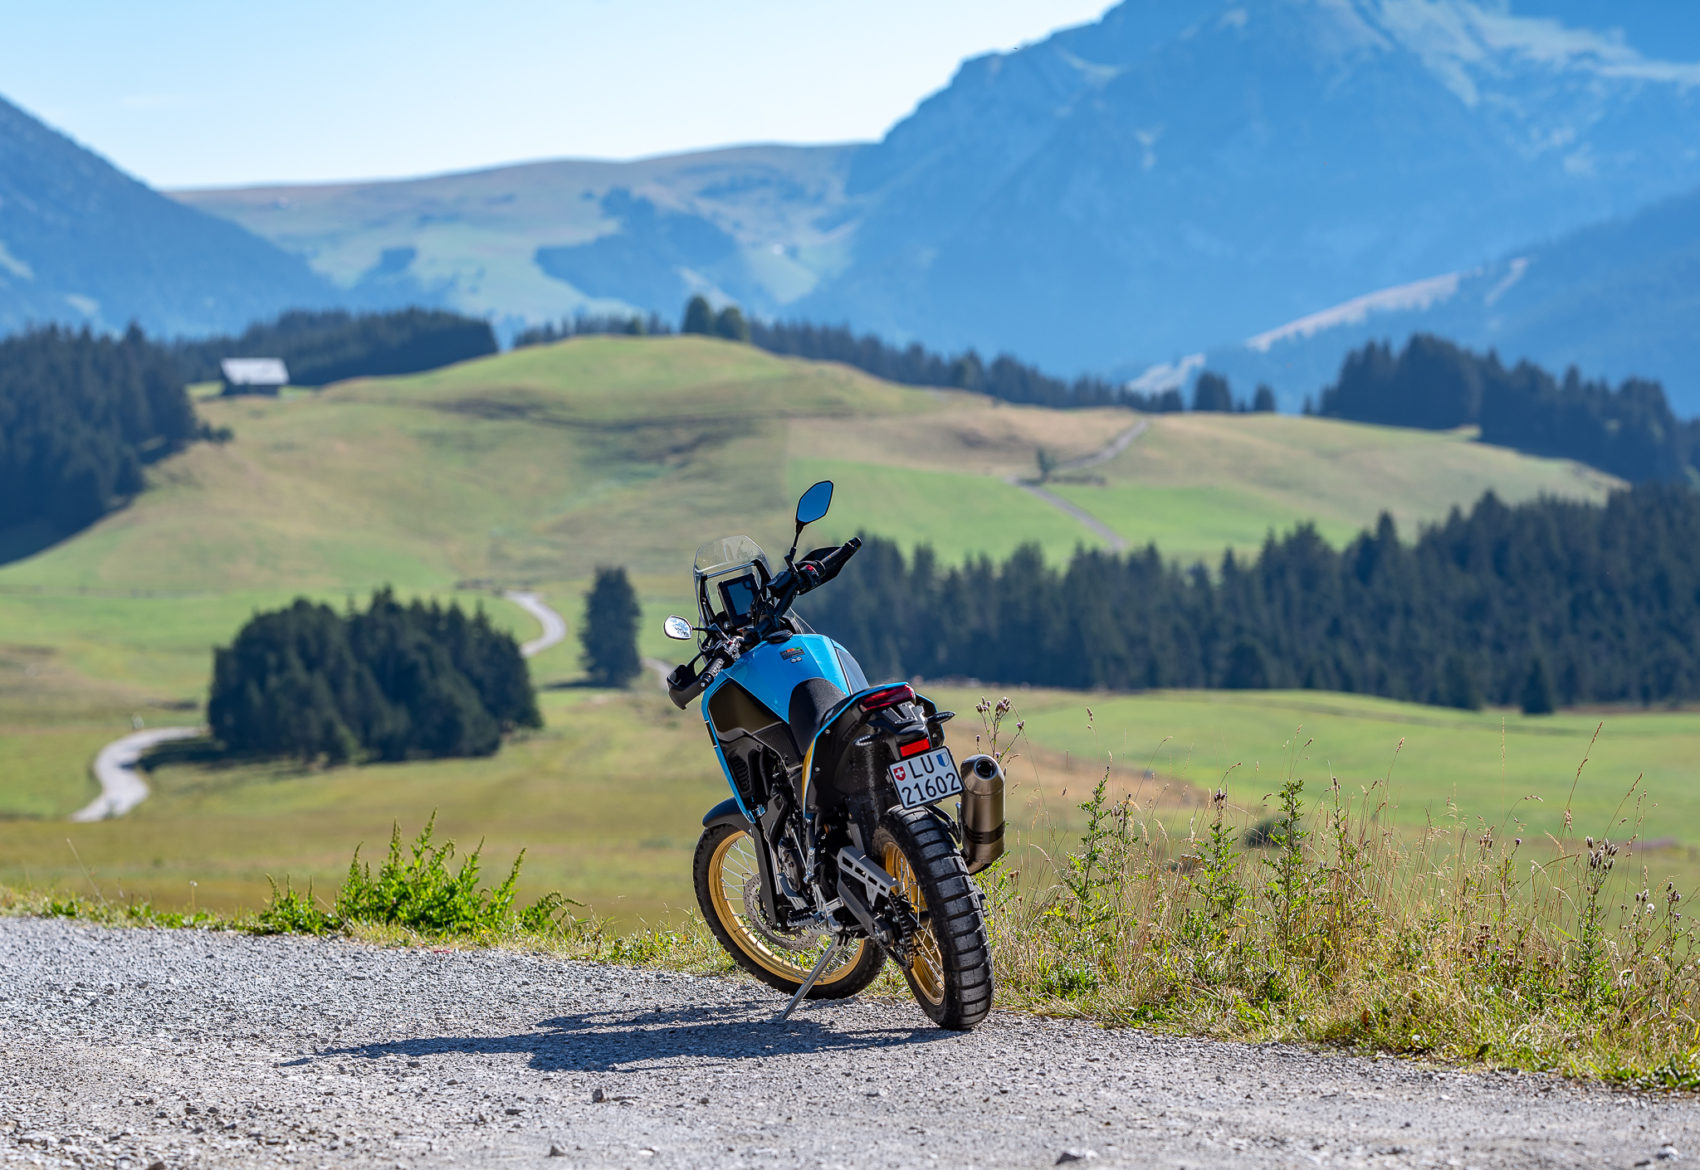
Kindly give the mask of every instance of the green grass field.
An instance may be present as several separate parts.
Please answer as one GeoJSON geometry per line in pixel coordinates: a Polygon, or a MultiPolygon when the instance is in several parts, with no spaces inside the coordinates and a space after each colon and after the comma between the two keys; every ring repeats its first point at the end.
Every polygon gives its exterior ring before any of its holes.
{"type": "MultiPolygon", "coordinates": [[[[161,906],[253,907],[265,899],[268,875],[334,886],[355,845],[382,846],[394,820],[410,833],[435,811],[442,829],[466,848],[485,838],[487,863],[502,868],[525,847],[527,890],[555,888],[626,925],[663,920],[693,905],[688,870],[701,814],[726,794],[696,712],[676,712],[647,678],[629,694],[570,688],[542,692],[546,729],[509,745],[494,759],[411,763],[305,772],[291,766],[221,768],[175,765],[154,772],[154,797],[125,819],[80,827],[19,814],[0,821],[0,883],[154,899],[161,906]]],[[[1010,820],[1025,842],[1046,846],[1081,822],[1076,806],[1106,765],[1111,769],[1110,796],[1159,801],[1167,831],[1184,835],[1204,793],[1225,782],[1232,803],[1253,818],[1293,765],[1314,800],[1328,793],[1332,776],[1350,796],[1391,775],[1389,818],[1403,830],[1495,824],[1501,835],[1528,837],[1531,856],[1548,856],[1542,834],[1558,833],[1574,781],[1574,831],[1628,840],[1637,806],[1624,798],[1641,775],[1643,838],[1659,845],[1643,859],[1656,876],[1700,877],[1694,846],[1700,815],[1693,760],[1700,756],[1700,713],[1630,712],[1536,718],[1496,713],[1460,714],[1407,704],[1332,695],[1169,692],[1127,697],[1023,690],[1012,695],[1033,745],[1011,766],[1010,820]],[[1579,782],[1574,778],[1600,720],[1606,723],[1579,782]]],[[[932,693],[960,713],[948,739],[959,756],[973,751],[978,692],[945,687],[932,693]]],[[[58,747],[92,752],[104,733],[65,726],[58,747]]],[[[1,765],[18,764],[22,737],[10,737],[1,765]]],[[[59,795],[42,789],[37,805],[59,795]]]]}
{"type": "Polygon", "coordinates": [[[1331,543],[1344,543],[1387,511],[1408,540],[1421,524],[1442,519],[1453,506],[1470,504],[1490,489],[1510,503],[1545,495],[1598,501],[1619,483],[1611,477],[1569,461],[1537,459],[1477,443],[1470,432],[1424,432],[1290,416],[1184,414],[1152,417],[1150,430],[1114,459],[1087,472],[1102,483],[1059,483],[1051,489],[1096,516],[1136,547],[1153,541],[1170,558],[1215,563],[1225,546],[1253,553],[1269,531],[1283,532],[1307,520],[1331,543]]]}
{"type": "MultiPolygon", "coordinates": [[[[151,801],[122,822],[71,828],[61,819],[95,794],[87,768],[97,747],[132,728],[197,722],[215,645],[227,642],[250,613],[305,594],[339,606],[387,582],[403,593],[485,605],[500,624],[531,637],[533,620],[494,594],[504,585],[535,584],[576,625],[582,592],[596,565],[628,565],[645,600],[644,654],[670,656],[658,619],[690,608],[689,559],[702,539],[743,530],[779,550],[796,493],[819,477],[839,483],[833,514],[810,535],[821,544],[863,529],[959,557],[1037,542],[1056,560],[1093,535],[1006,480],[1033,473],[1038,447],[1065,461],[1099,449],[1137,420],[1124,410],[1061,412],[1001,405],[965,394],[894,387],[839,366],[791,361],[705,338],[591,338],[499,356],[414,377],[359,381],[283,399],[200,400],[206,421],[235,431],[231,444],[201,444],[150,469],[151,490],[80,535],[0,569],[0,882],[87,886],[68,837],[97,881],[169,903],[254,904],[269,874],[332,880],[356,842],[380,843],[394,818],[411,830],[434,810],[464,845],[486,835],[496,863],[529,845],[529,885],[556,887],[626,921],[669,914],[689,901],[685,881],[697,817],[721,792],[699,723],[646,690],[620,697],[558,686],[578,677],[575,640],[533,659],[548,727],[489,760],[336,770],[162,768],[151,801]]],[[[1359,782],[1383,773],[1401,734],[1397,817],[1412,825],[1454,793],[1469,814],[1496,818],[1515,807],[1534,825],[1550,824],[1593,718],[1509,719],[1505,771],[1499,771],[1498,719],[1320,695],[1163,695],[1121,698],[1031,692],[1019,696],[1037,742],[1021,801],[1039,801],[1064,824],[1102,749],[1160,773],[1179,805],[1235,762],[1234,799],[1256,802],[1297,725],[1317,736],[1305,774],[1359,782]],[[1083,730],[1086,704],[1096,711],[1098,747],[1083,730]]],[[[1607,482],[1570,464],[1526,458],[1450,436],[1269,416],[1166,416],[1101,472],[1104,483],[1055,487],[1136,542],[1154,538],[1167,555],[1217,557],[1224,545],[1253,549],[1268,531],[1314,517],[1330,539],[1343,540],[1387,506],[1405,523],[1438,518],[1490,486],[1511,500],[1545,492],[1595,499],[1607,482]]],[[[1597,821],[1640,769],[1658,806],[1659,835],[1700,839],[1700,806],[1686,798],[1700,718],[1689,714],[1611,714],[1576,810],[1597,821]]],[[[974,695],[953,693],[962,745],[974,695]]]]}

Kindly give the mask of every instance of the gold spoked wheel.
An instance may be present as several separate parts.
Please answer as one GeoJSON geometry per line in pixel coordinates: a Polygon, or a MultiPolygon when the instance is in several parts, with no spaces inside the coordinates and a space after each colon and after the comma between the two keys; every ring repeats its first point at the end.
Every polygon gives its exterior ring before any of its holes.
{"type": "MultiPolygon", "coordinates": [[[[742,968],[780,990],[795,992],[833,940],[825,931],[779,930],[767,918],[760,900],[760,880],[755,842],[745,829],[722,825],[706,831],[698,847],[696,874],[699,906],[718,940],[742,968]]],[[[835,998],[855,994],[876,976],[884,958],[878,947],[863,938],[845,944],[811,990],[810,998],[835,998]]]]}
{"type": "Polygon", "coordinates": [[[919,918],[921,925],[911,941],[912,960],[906,969],[915,993],[933,1006],[942,1004],[945,996],[944,962],[928,911],[925,897],[913,867],[896,841],[887,841],[882,864],[919,918]]]}

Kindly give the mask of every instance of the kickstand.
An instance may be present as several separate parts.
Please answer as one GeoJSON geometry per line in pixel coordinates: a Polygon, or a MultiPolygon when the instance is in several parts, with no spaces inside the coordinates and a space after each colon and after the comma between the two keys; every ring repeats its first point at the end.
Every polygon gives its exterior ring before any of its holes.
{"type": "Polygon", "coordinates": [[[774,1024],[784,1022],[813,987],[821,975],[843,945],[843,939],[835,938],[831,944],[816,963],[811,971],[785,1008],[773,1020],[774,1024]]]}

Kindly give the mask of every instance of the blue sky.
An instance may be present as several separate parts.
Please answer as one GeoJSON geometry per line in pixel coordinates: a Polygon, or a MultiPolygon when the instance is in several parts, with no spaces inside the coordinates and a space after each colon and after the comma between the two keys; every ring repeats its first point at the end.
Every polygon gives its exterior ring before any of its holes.
{"type": "Polygon", "coordinates": [[[819,142],[874,138],[948,80],[961,58],[1041,38],[1052,29],[1097,18],[1109,0],[641,0],[287,0],[283,3],[248,0],[0,0],[0,93],[151,184],[169,187],[412,175],[536,158],[574,156],[622,158],[749,141],[819,142]]]}

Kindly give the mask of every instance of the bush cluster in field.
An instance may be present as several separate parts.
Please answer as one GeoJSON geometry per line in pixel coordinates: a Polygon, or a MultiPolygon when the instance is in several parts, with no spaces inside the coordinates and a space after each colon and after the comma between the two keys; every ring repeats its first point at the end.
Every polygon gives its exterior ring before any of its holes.
{"type": "MultiPolygon", "coordinates": [[[[1273,819],[1253,826],[1231,810],[1226,775],[1203,823],[1173,834],[1157,819],[1155,802],[1110,797],[1110,768],[1080,806],[1087,821],[1079,842],[1024,874],[1008,868],[984,874],[1000,993],[1005,1005],[1247,1039],[1293,1039],[1673,1087],[1700,1088],[1700,964],[1676,886],[1616,872],[1622,843],[1566,834],[1542,850],[1521,840],[1517,826],[1434,825],[1414,840],[1383,821],[1385,780],[1354,800],[1331,775],[1321,803],[1306,807],[1301,747],[1295,739],[1273,819]]],[[[982,706],[994,747],[1009,708],[982,706]]]]}

